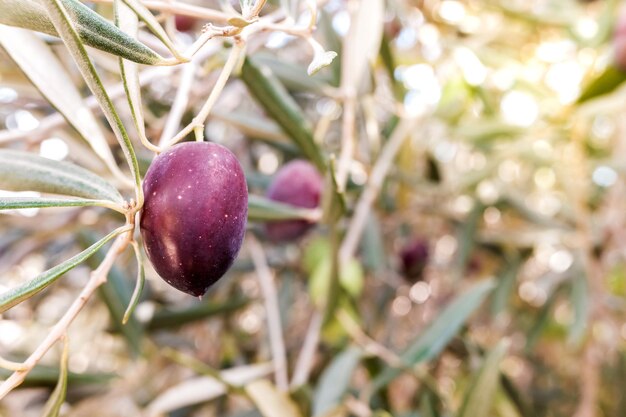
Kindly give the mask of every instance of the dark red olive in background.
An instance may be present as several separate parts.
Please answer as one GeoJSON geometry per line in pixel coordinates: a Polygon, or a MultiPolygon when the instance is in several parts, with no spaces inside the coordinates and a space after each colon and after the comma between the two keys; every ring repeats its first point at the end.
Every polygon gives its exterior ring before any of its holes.
{"type": "Polygon", "coordinates": [[[175,15],[175,25],[177,30],[181,32],[186,32],[191,30],[195,26],[196,20],[195,18],[190,16],[184,15],[175,15]]]}
{"type": "Polygon", "coordinates": [[[408,243],[401,249],[400,254],[401,270],[402,274],[408,281],[413,282],[423,279],[423,273],[425,268],[428,263],[430,250],[428,241],[421,238],[415,238],[408,243]]]}
{"type": "Polygon", "coordinates": [[[616,66],[623,71],[626,71],[626,7],[622,7],[618,15],[614,32],[613,44],[614,50],[614,61],[616,66]]]}
{"type": "MultiPolygon", "coordinates": [[[[280,168],[267,191],[266,196],[272,200],[303,208],[317,208],[320,202],[323,185],[323,179],[313,164],[303,160],[294,160],[280,168]]],[[[313,224],[305,220],[289,220],[287,221],[271,222],[266,224],[266,232],[269,239],[273,241],[284,241],[296,239],[305,233],[313,224]]]]}
{"type": "Polygon", "coordinates": [[[141,216],[140,228],[147,254],[157,273],[172,286],[191,295],[200,296],[229,269],[242,245],[247,219],[248,195],[245,177],[241,166],[234,154],[221,145],[205,142],[188,142],[176,145],[156,157],[147,171],[143,184],[145,200],[141,216]]]}

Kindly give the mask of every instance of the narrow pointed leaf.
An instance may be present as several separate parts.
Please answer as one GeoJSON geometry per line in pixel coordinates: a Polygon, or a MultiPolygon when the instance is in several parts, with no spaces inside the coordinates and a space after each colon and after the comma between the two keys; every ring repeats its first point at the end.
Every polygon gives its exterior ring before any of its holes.
{"type": "Polygon", "coordinates": [[[180,59],[182,57],[177,50],[175,46],[163,28],[159,23],[155,16],[151,13],[149,9],[140,2],[136,0],[119,0],[124,2],[146,25],[151,32],[163,43],[174,56],[180,59]]]}
{"type": "Polygon", "coordinates": [[[588,286],[586,277],[584,273],[579,273],[573,277],[570,297],[570,301],[574,311],[574,319],[569,328],[569,333],[568,342],[571,343],[576,344],[580,343],[584,335],[588,325],[589,315],[589,306],[590,302],[588,286]]]}
{"type": "Polygon", "coordinates": [[[242,14],[243,15],[245,16],[249,14],[252,9],[253,9],[255,2],[254,0],[239,0],[240,6],[241,6],[242,14]]]}
{"type": "MultiPolygon", "coordinates": [[[[483,300],[494,288],[494,280],[486,280],[473,285],[470,289],[456,297],[437,317],[430,325],[409,347],[401,356],[405,365],[410,367],[430,360],[436,357],[459,331],[472,313],[481,305],[483,300]]],[[[390,367],[381,373],[372,383],[373,389],[378,390],[386,385],[401,373],[400,369],[390,367]]]]}
{"type": "Polygon", "coordinates": [[[287,204],[277,202],[264,197],[253,195],[249,195],[248,200],[248,219],[251,221],[257,221],[261,222],[270,221],[277,221],[298,219],[311,220],[316,220],[317,215],[315,210],[298,208],[287,204]]]}
{"type": "Polygon", "coordinates": [[[313,139],[312,130],[301,109],[285,88],[274,76],[269,68],[258,65],[252,58],[247,57],[244,62],[241,73],[241,77],[251,94],[267,113],[274,119],[301,150],[303,154],[321,170],[324,171],[325,163],[319,148],[313,139]]]}
{"type": "Polygon", "coordinates": [[[42,417],[58,417],[62,406],[66,397],[68,381],[68,369],[69,347],[69,343],[66,335],[64,339],[63,351],[60,364],[60,369],[58,382],[54,390],[45,405],[42,413],[42,417]]]}
{"type": "Polygon", "coordinates": [[[494,316],[505,310],[513,293],[518,273],[523,262],[522,257],[518,255],[511,259],[507,259],[505,264],[498,278],[499,278],[498,283],[493,295],[491,305],[491,311],[494,316]]]}
{"type": "MultiPolygon", "coordinates": [[[[120,57],[119,60],[122,79],[127,98],[135,126],[140,137],[145,138],[146,136],[139,79],[139,69],[136,63],[120,57]]],[[[133,10],[120,0],[115,0],[115,17],[117,26],[125,33],[131,37],[136,38],[138,30],[138,20],[133,10]]]]}
{"type": "Polygon", "coordinates": [[[140,250],[136,242],[133,242],[133,248],[136,256],[138,272],[137,274],[136,285],[127,308],[124,314],[122,321],[123,325],[127,323],[132,315],[140,299],[144,285],[145,281],[145,272],[144,265],[140,250]]]}
{"type": "Polygon", "coordinates": [[[216,110],[211,113],[211,118],[222,121],[236,128],[242,133],[247,136],[262,139],[268,142],[277,142],[283,144],[287,144],[291,145],[290,140],[276,123],[267,119],[249,114],[226,112],[222,112],[216,110]]]}
{"type": "MultiPolygon", "coordinates": [[[[126,35],[110,22],[77,0],[62,0],[80,39],[85,44],[110,53],[139,63],[152,65],[169,64],[169,62],[148,47],[126,35]]],[[[46,12],[45,6],[34,0],[3,0],[0,4],[0,23],[40,32],[59,37],[58,31],[46,12]]]]}
{"type": "Polygon", "coordinates": [[[35,191],[56,194],[61,194],[99,200],[107,200],[122,204],[124,200],[120,194],[113,186],[97,175],[85,169],[70,163],[52,160],[31,153],[4,149],[0,149],[0,189],[15,191],[35,191]]]}
{"type": "Polygon", "coordinates": [[[122,211],[121,206],[113,204],[111,201],[103,200],[82,199],[74,198],[57,198],[35,197],[0,197],[0,210],[9,210],[33,208],[62,207],[74,207],[97,206],[110,208],[118,211],[122,211]]]}
{"type": "Polygon", "coordinates": [[[281,392],[271,383],[267,380],[257,380],[245,386],[246,393],[264,417],[301,417],[301,414],[297,406],[287,393],[281,392]]]}
{"type": "Polygon", "coordinates": [[[583,90],[577,101],[578,105],[583,103],[610,93],[617,89],[626,79],[626,71],[623,71],[612,65],[608,65],[606,69],[595,78],[589,82],[587,86],[583,90]]]}
{"type": "Polygon", "coordinates": [[[351,91],[356,91],[360,84],[368,67],[371,66],[379,51],[383,33],[384,11],[385,4],[383,0],[369,0],[367,7],[360,7],[354,12],[348,32],[344,40],[342,51],[341,86],[351,91]]]}
{"type": "Polygon", "coordinates": [[[282,60],[280,60],[275,56],[263,53],[258,53],[254,59],[257,65],[267,66],[278,80],[290,91],[301,92],[305,92],[317,94],[322,94],[330,88],[330,78],[325,76],[323,73],[312,76],[308,76],[306,67],[282,60]]]}
{"type": "Polygon", "coordinates": [[[52,268],[40,274],[29,282],[0,294],[0,313],[4,312],[28,298],[29,298],[46,288],[60,278],[63,274],[72,269],[86,260],[95,253],[105,244],[118,235],[128,229],[125,228],[118,228],[103,238],[75,256],[52,268]]]}
{"type": "MultiPolygon", "coordinates": [[[[227,393],[227,387],[216,379],[211,377],[200,377],[185,380],[177,385],[175,385],[161,393],[146,407],[147,415],[163,415],[169,412],[192,405],[206,402],[219,397],[227,393]]],[[[230,384],[237,387],[268,375],[272,370],[271,364],[255,364],[228,369],[220,371],[221,378],[230,384]]]]}
{"type": "Polygon", "coordinates": [[[506,354],[509,345],[508,341],[501,341],[486,357],[483,365],[475,379],[469,388],[466,394],[458,416],[461,417],[486,417],[491,416],[490,411],[493,403],[494,397],[499,385],[500,374],[499,369],[499,364],[506,354]]]}
{"type": "Polygon", "coordinates": [[[438,355],[447,344],[456,334],[461,327],[469,317],[481,304],[484,299],[494,288],[494,284],[493,280],[486,280],[473,285],[470,289],[456,297],[437,317],[437,318],[409,349],[403,353],[402,358],[404,362],[412,365],[432,359],[438,355]]]}
{"type": "Polygon", "coordinates": [[[326,189],[331,191],[324,194],[322,204],[324,212],[324,221],[327,223],[335,223],[346,213],[346,206],[345,195],[340,189],[336,179],[336,172],[335,159],[331,157],[328,172],[326,176],[326,189]]]}
{"type": "Polygon", "coordinates": [[[97,155],[104,161],[112,172],[121,175],[115,159],[94,115],[84,102],[74,82],[49,46],[39,37],[27,30],[0,25],[0,43],[10,56],[39,91],[63,116],[68,122],[92,148],[97,155]]]}
{"type": "MultiPolygon", "coordinates": [[[[130,277],[117,265],[113,265],[108,274],[105,284],[98,288],[98,296],[103,301],[107,308],[110,315],[110,320],[112,328],[124,337],[130,352],[135,357],[141,352],[144,330],[142,324],[137,321],[134,316],[130,317],[127,323],[123,326],[122,321],[125,310],[130,302],[132,290],[130,283],[130,277]]],[[[78,235],[80,246],[86,248],[97,241],[97,236],[93,231],[83,230],[78,235]]],[[[96,269],[106,256],[106,250],[102,248],[86,261],[86,265],[92,269],[96,269]]]]}
{"type": "Polygon", "coordinates": [[[476,201],[472,209],[459,229],[458,235],[459,247],[455,262],[455,275],[457,280],[461,280],[465,274],[470,257],[475,246],[476,239],[475,238],[485,207],[481,202],[476,201]]]}
{"type": "Polygon", "coordinates": [[[143,202],[143,195],[141,189],[141,179],[134,149],[124,126],[93,65],[77,32],[71,22],[70,14],[64,6],[62,0],[52,0],[43,3],[50,18],[79,69],[86,83],[96,98],[120,145],[133,175],[138,202],[141,206],[143,202]]]}
{"type": "Polygon", "coordinates": [[[342,398],[347,391],[354,372],[362,356],[361,350],[355,347],[349,347],[334,359],[321,375],[313,400],[313,417],[319,417],[324,416],[335,408],[341,404],[342,398]]]}
{"type": "MultiPolygon", "coordinates": [[[[58,381],[61,369],[45,365],[36,365],[32,371],[30,371],[21,387],[54,387],[58,381]]],[[[112,373],[78,373],[68,372],[68,383],[84,386],[96,384],[101,385],[108,384],[114,378],[119,376],[112,373]]],[[[0,368],[0,379],[6,379],[11,375],[12,371],[0,368]]]]}
{"type": "Polygon", "coordinates": [[[174,310],[163,309],[156,312],[147,326],[149,330],[157,330],[169,328],[178,328],[188,323],[190,323],[220,314],[228,314],[239,310],[249,305],[250,300],[242,297],[238,297],[222,303],[204,301],[198,304],[187,308],[174,310]]]}

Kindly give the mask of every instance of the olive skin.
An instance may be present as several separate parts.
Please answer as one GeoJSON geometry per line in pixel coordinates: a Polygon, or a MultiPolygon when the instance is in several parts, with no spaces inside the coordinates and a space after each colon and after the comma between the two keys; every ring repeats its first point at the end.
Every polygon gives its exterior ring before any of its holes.
{"type": "MultiPolygon", "coordinates": [[[[302,208],[317,208],[320,203],[323,185],[323,179],[313,164],[303,160],[294,160],[281,167],[267,190],[266,196],[272,200],[302,208]]],[[[265,227],[267,237],[272,241],[276,242],[294,240],[305,234],[314,224],[305,220],[287,220],[267,223],[265,227]]]]}
{"type": "Polygon", "coordinates": [[[196,21],[196,19],[190,16],[184,15],[176,15],[175,18],[175,26],[178,31],[183,32],[187,32],[193,29],[195,25],[196,21]]]}
{"type": "Polygon", "coordinates": [[[615,66],[622,71],[626,71],[626,7],[622,7],[619,12],[618,15],[614,31],[613,39],[614,55],[614,60],[615,66]]]}
{"type": "Polygon", "coordinates": [[[140,229],[147,255],[157,273],[168,283],[179,290],[194,296],[202,296],[231,266],[242,245],[247,221],[248,197],[247,186],[243,170],[235,155],[222,145],[206,142],[189,142],[176,145],[156,157],[147,171],[143,184],[145,199],[140,222],[140,229]]]}
{"type": "Polygon", "coordinates": [[[428,263],[430,251],[428,241],[421,238],[415,238],[401,248],[399,256],[400,260],[400,266],[403,277],[409,282],[416,282],[423,279],[423,273],[425,268],[428,263]]]}

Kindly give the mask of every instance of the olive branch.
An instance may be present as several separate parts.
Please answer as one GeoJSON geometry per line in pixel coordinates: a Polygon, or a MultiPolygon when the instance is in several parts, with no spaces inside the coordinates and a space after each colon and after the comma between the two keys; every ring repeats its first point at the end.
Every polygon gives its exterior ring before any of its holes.
{"type": "MultiPolygon", "coordinates": [[[[26,187],[34,191],[67,194],[73,198],[0,198],[0,210],[27,208],[99,206],[124,214],[125,224],[98,241],[79,254],[41,274],[22,286],[0,294],[0,311],[5,311],[46,288],[68,271],[88,259],[107,243],[113,242],[99,266],[93,270],[89,280],[75,300],[37,348],[23,363],[16,363],[0,358],[0,365],[15,372],[0,385],[0,399],[20,384],[51,347],[66,335],[70,324],[105,280],[117,258],[131,244],[140,267],[136,287],[124,317],[125,322],[138,302],[143,284],[143,265],[136,238],[136,219],[144,200],[138,163],[133,143],[112,101],[116,97],[126,95],[140,140],[143,146],[157,154],[180,141],[193,131],[197,140],[203,140],[204,124],[231,75],[242,64],[248,39],[261,32],[280,31],[307,39],[314,49],[314,71],[329,63],[328,55],[312,37],[317,6],[313,1],[306,2],[311,18],[308,27],[296,27],[283,9],[259,18],[265,0],[246,2],[241,14],[227,13],[177,2],[115,0],[115,26],[75,0],[48,0],[44,1],[5,2],[0,8],[0,23],[60,36],[93,96],[85,104],[75,95],[73,104],[63,103],[44,86],[45,79],[37,70],[37,58],[25,55],[9,46],[18,37],[33,49],[39,49],[53,64],[57,61],[47,52],[44,44],[31,34],[0,25],[0,39],[10,55],[58,109],[60,113],[46,117],[33,134],[38,138],[67,121],[86,137],[92,147],[116,177],[121,188],[132,188],[135,198],[126,201],[115,187],[88,171],[68,163],[56,162],[22,152],[0,150],[2,178],[0,186],[5,189],[19,190],[26,187]],[[187,82],[193,82],[196,67],[217,51],[207,47],[209,41],[217,37],[231,39],[233,46],[209,96],[192,122],[170,138],[161,138],[159,146],[153,145],[147,137],[141,107],[141,84],[155,77],[170,74],[174,65],[190,69],[187,82]],[[160,11],[166,16],[172,12],[216,22],[206,25],[200,37],[182,53],[149,9],[160,11]],[[84,46],[95,47],[119,56],[123,84],[112,89],[104,86],[84,46]],[[98,107],[105,116],[124,154],[132,180],[119,170],[103,137],[98,131],[89,111],[98,107]],[[139,19],[172,54],[172,58],[163,58],[136,39],[139,19]],[[158,71],[145,70],[141,74],[137,63],[164,67],[158,71]],[[81,120],[72,116],[72,110],[81,111],[85,117],[81,120]],[[321,54],[325,55],[324,62],[319,64],[321,54]]],[[[319,219],[319,214],[260,199],[251,200],[251,216],[258,219],[295,218],[319,219]]],[[[169,124],[178,125],[185,102],[176,101],[169,124]]],[[[23,139],[24,135],[11,132],[0,132],[0,143],[8,143],[23,139]]]]}

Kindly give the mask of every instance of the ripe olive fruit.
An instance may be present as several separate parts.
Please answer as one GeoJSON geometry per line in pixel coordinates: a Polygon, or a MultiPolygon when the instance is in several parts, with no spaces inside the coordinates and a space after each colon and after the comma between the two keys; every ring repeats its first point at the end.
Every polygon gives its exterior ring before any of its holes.
{"type": "Polygon", "coordinates": [[[423,273],[429,259],[430,250],[428,241],[421,238],[415,238],[402,247],[399,254],[401,271],[405,279],[410,282],[415,282],[423,279],[423,273]]]}
{"type": "Polygon", "coordinates": [[[241,166],[234,154],[221,145],[205,142],[188,142],[176,145],[156,157],[147,171],[143,184],[145,200],[141,216],[140,229],[147,255],[158,274],[172,286],[191,295],[200,296],[229,269],[242,245],[247,219],[248,195],[245,177],[241,166]]]}
{"type": "MultiPolygon", "coordinates": [[[[315,166],[305,160],[294,160],[281,167],[269,187],[266,194],[269,199],[303,208],[314,208],[319,207],[323,184],[323,180],[315,166]]],[[[289,220],[266,223],[266,234],[271,241],[284,241],[296,239],[305,233],[313,224],[305,220],[289,220]]]]}
{"type": "Polygon", "coordinates": [[[619,11],[615,27],[613,36],[614,58],[614,62],[616,67],[623,71],[626,71],[626,7],[622,7],[619,11]]]}
{"type": "Polygon", "coordinates": [[[190,16],[184,15],[176,15],[175,18],[175,25],[177,30],[181,32],[187,32],[191,30],[195,26],[196,20],[196,19],[190,16]]]}

